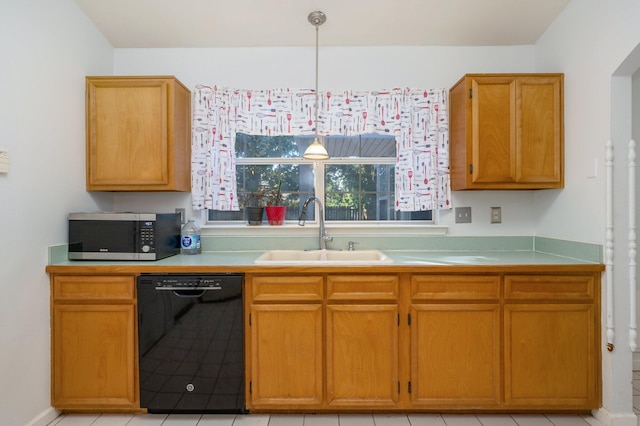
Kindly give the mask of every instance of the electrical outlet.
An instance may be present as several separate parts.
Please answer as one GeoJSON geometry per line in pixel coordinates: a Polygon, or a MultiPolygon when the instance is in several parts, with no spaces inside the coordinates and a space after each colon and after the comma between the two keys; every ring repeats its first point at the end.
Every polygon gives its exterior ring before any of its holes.
{"type": "Polygon", "coordinates": [[[460,208],[455,208],[455,223],[470,223],[472,222],[471,213],[471,207],[458,207],[460,208]]]}
{"type": "Polygon", "coordinates": [[[497,223],[501,223],[501,207],[491,207],[491,219],[490,221],[492,224],[497,223]]]}
{"type": "Polygon", "coordinates": [[[179,213],[180,215],[180,220],[181,224],[185,224],[186,222],[185,213],[186,215],[185,208],[176,208],[175,211],[175,213],[179,213]]]}

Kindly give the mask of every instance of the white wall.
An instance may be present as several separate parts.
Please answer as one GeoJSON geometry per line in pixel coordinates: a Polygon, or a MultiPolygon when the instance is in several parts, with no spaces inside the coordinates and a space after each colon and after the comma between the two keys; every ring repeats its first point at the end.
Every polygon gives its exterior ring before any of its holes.
{"type": "MultiPolygon", "coordinates": [[[[486,47],[321,47],[319,54],[319,85],[321,89],[377,89],[397,87],[449,88],[466,73],[511,72],[532,72],[534,68],[534,46],[486,47]]],[[[314,87],[315,81],[315,47],[303,48],[132,49],[114,49],[114,75],[168,74],[177,76],[191,90],[198,82],[238,88],[314,87]]],[[[482,191],[478,192],[458,192],[453,194],[453,206],[472,206],[473,224],[455,225],[453,214],[447,211],[441,215],[441,224],[450,225],[449,235],[531,235],[535,233],[539,212],[534,209],[534,192],[510,192],[482,191]],[[502,224],[490,224],[490,206],[502,206],[502,224]]],[[[160,207],[164,205],[172,211],[174,206],[190,207],[190,197],[175,195],[170,198],[157,194],[118,194],[116,198],[116,208],[122,210],[133,210],[149,206],[160,207]]],[[[550,67],[547,72],[555,72],[556,68],[550,67]]]]}
{"type": "Polygon", "coordinates": [[[565,141],[566,157],[571,159],[566,168],[566,188],[555,198],[544,192],[536,193],[536,207],[543,213],[538,224],[539,234],[574,240],[586,240],[604,244],[606,223],[604,162],[606,141],[610,139],[614,142],[614,247],[613,282],[603,282],[602,304],[603,308],[602,323],[604,336],[607,313],[611,315],[615,329],[614,351],[608,352],[602,340],[603,390],[603,409],[598,414],[604,416],[615,425],[637,425],[632,409],[631,368],[631,353],[629,349],[629,301],[627,245],[627,145],[631,136],[631,77],[633,70],[620,72],[619,67],[634,68],[628,64],[640,64],[640,51],[633,52],[640,42],[640,27],[637,20],[640,15],[640,3],[632,0],[617,0],[604,2],[597,0],[573,0],[536,44],[536,69],[556,68],[565,73],[565,141]],[[607,287],[612,289],[614,310],[607,312],[607,287]],[[598,177],[590,177],[596,158],[598,163],[598,177]]]}
{"type": "Polygon", "coordinates": [[[0,424],[23,425],[39,417],[42,421],[54,414],[50,407],[50,352],[49,283],[44,270],[47,263],[47,246],[66,242],[66,214],[72,210],[108,208],[113,204],[113,196],[92,196],[85,192],[84,121],[84,76],[88,74],[110,74],[112,69],[112,48],[71,0],[0,1],[0,147],[8,149],[10,154],[10,173],[0,175],[0,358],[0,424]]]}
{"type": "MultiPolygon", "coordinates": [[[[0,416],[2,423],[20,425],[40,416],[49,416],[49,291],[45,271],[47,246],[66,242],[66,214],[73,210],[111,209],[115,206],[151,206],[170,211],[177,205],[189,205],[189,195],[129,194],[125,195],[89,194],[84,189],[84,75],[174,74],[189,87],[201,82],[237,87],[312,87],[314,80],[314,53],[312,48],[240,49],[118,49],[114,51],[71,0],[26,0],[0,3],[0,94],[0,146],[10,151],[11,172],[0,176],[0,290],[0,416]]],[[[321,88],[449,87],[466,72],[565,72],[566,161],[566,189],[550,191],[508,192],[485,191],[454,194],[454,205],[474,207],[474,224],[452,226],[450,235],[538,235],[597,243],[604,243],[604,143],[612,133],[610,124],[611,74],[640,41],[640,4],[635,0],[574,0],[534,47],[420,47],[320,48],[320,84],[321,88]],[[503,206],[503,225],[488,225],[488,206],[503,206]],[[597,158],[597,178],[592,172],[597,158]]],[[[630,407],[629,349],[625,347],[625,304],[624,283],[616,283],[616,319],[621,337],[613,354],[603,351],[605,408],[622,417],[630,407]]],[[[445,215],[444,222],[453,220],[445,215]]]]}
{"type": "Polygon", "coordinates": [[[536,69],[540,71],[552,68],[565,73],[565,151],[567,160],[565,180],[566,188],[559,197],[541,191],[536,198],[536,207],[543,213],[538,228],[541,233],[571,240],[584,240],[602,243],[604,239],[604,199],[594,202],[594,194],[604,194],[604,143],[610,138],[609,129],[610,78],[614,71],[637,44],[640,30],[635,12],[639,6],[638,1],[620,0],[605,2],[580,0],[571,2],[562,15],[541,38],[536,45],[536,69]],[[598,165],[597,178],[592,177],[596,160],[598,165]]]}

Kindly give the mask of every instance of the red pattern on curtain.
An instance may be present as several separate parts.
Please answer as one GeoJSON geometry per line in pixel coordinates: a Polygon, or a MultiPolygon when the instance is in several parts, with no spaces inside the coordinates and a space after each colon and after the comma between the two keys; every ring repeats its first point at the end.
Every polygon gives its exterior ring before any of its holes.
{"type": "MultiPolygon", "coordinates": [[[[396,138],[397,153],[395,173],[395,208],[399,211],[419,211],[451,208],[449,177],[449,149],[446,89],[396,89],[386,91],[328,91],[319,93],[318,129],[320,135],[354,135],[370,133],[392,135],[396,138]]],[[[236,192],[235,163],[235,136],[238,132],[271,136],[294,135],[313,135],[315,131],[315,91],[305,89],[238,90],[197,84],[194,94],[192,150],[192,193],[194,209],[239,210],[236,192]]]]}

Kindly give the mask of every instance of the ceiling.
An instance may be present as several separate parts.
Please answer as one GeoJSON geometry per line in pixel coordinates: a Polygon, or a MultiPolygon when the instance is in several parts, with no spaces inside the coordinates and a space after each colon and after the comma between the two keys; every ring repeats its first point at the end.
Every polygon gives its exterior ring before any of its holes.
{"type": "Polygon", "coordinates": [[[235,0],[74,0],[77,4],[115,48],[157,48],[315,46],[315,29],[306,19],[311,11],[320,10],[326,14],[327,22],[319,28],[320,46],[462,46],[523,45],[534,44],[571,0],[235,0]]]}

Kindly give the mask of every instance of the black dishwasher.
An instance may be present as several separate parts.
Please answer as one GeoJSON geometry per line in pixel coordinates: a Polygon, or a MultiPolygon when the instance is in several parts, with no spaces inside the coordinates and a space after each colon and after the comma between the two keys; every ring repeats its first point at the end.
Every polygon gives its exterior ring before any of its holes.
{"type": "Polygon", "coordinates": [[[246,413],[244,398],[244,370],[242,296],[243,274],[142,274],[137,279],[140,403],[150,413],[246,413]]]}

